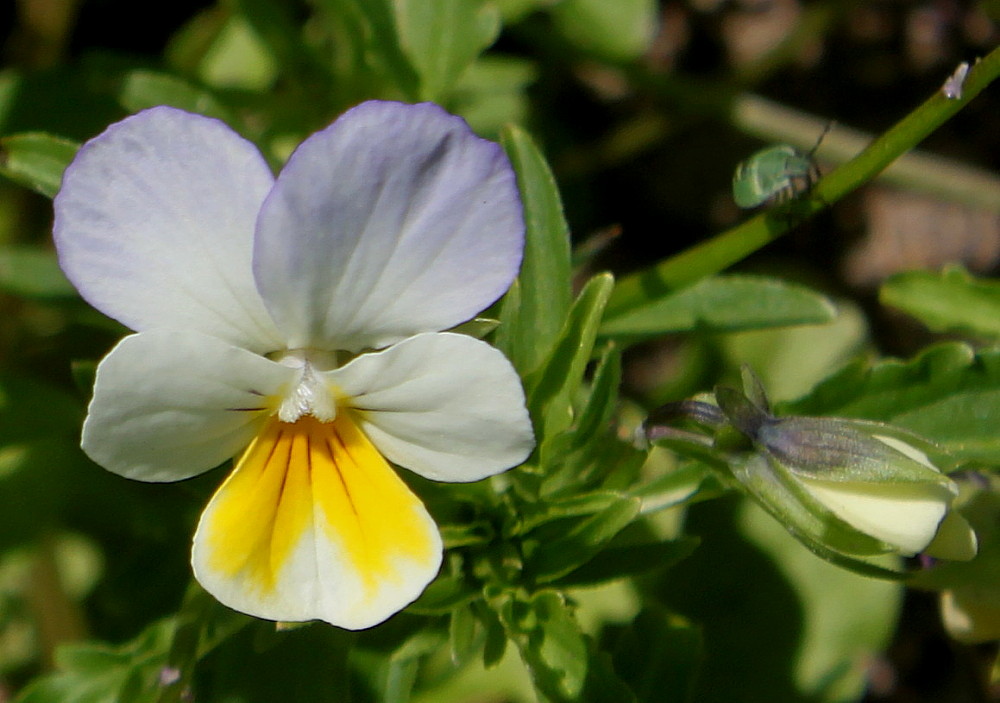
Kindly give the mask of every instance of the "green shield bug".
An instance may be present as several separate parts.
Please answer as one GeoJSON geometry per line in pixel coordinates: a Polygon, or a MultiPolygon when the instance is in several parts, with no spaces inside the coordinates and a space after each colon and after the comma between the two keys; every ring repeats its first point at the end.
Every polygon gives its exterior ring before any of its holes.
{"type": "Polygon", "coordinates": [[[766,148],[755,153],[737,166],[733,180],[733,198],[738,206],[745,209],[753,208],[766,202],[784,202],[810,189],[818,176],[818,168],[810,155],[802,152],[790,145],[784,144],[766,148]]]}
{"type": "Polygon", "coordinates": [[[816,144],[807,154],[791,145],[783,144],[770,146],[755,153],[738,165],[733,176],[733,199],[740,208],[749,209],[765,203],[782,203],[810,190],[820,175],[819,169],[813,158],[813,154],[831,127],[832,123],[827,125],[816,144]]]}

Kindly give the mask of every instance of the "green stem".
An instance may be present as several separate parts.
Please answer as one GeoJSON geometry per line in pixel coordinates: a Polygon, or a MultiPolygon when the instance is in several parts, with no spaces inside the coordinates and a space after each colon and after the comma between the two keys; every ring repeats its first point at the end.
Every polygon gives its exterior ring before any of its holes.
{"type": "Polygon", "coordinates": [[[873,178],[901,155],[914,147],[938,127],[949,119],[1000,75],[1000,47],[975,64],[968,74],[961,99],[948,99],[940,90],[852,159],[822,178],[805,198],[795,202],[794,219],[784,207],[766,210],[736,227],[638,273],[620,279],[609,300],[605,315],[610,318],[650,303],[670,293],[723,270],[783,235],[804,218],[812,216],[845,196],[873,178]]]}

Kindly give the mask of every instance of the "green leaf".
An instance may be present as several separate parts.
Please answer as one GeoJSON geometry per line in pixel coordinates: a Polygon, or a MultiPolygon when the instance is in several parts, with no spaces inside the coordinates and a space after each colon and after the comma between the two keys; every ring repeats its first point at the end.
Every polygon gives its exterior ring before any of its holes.
{"type": "Polygon", "coordinates": [[[645,572],[654,569],[669,567],[688,557],[699,545],[698,538],[682,538],[675,540],[605,547],[589,561],[553,582],[558,587],[590,586],[645,572]]]}
{"type": "Polygon", "coordinates": [[[377,68],[390,79],[408,100],[415,101],[420,99],[420,80],[414,66],[403,50],[397,20],[397,14],[393,0],[318,0],[318,5],[334,17],[353,13],[362,19],[366,34],[366,44],[369,56],[377,68]]]}
{"type": "Polygon", "coordinates": [[[536,550],[528,558],[524,568],[539,582],[543,583],[555,580],[569,573],[589,561],[617,534],[638,516],[642,502],[638,499],[621,495],[615,497],[615,501],[602,510],[579,521],[569,529],[555,537],[543,536],[536,550]]]}
{"type": "Polygon", "coordinates": [[[858,700],[867,685],[869,671],[865,662],[887,647],[894,631],[903,591],[898,583],[867,578],[818,560],[804,550],[776,523],[745,503],[738,517],[739,530],[758,548],[765,552],[794,589],[804,620],[804,626],[794,660],[794,674],[797,687],[807,700],[829,703],[858,700]]]}
{"type": "Polygon", "coordinates": [[[303,41],[302,33],[291,6],[281,0],[235,0],[235,6],[241,18],[245,21],[273,59],[282,73],[295,80],[312,79],[320,75],[318,62],[310,51],[308,42],[303,41]]]}
{"type": "Polygon", "coordinates": [[[511,125],[503,133],[502,142],[516,172],[524,210],[526,232],[525,250],[515,294],[504,299],[500,315],[501,323],[495,343],[508,357],[522,376],[534,371],[547,356],[558,339],[572,305],[569,233],[556,183],[544,158],[526,132],[511,125]]]}
{"type": "Polygon", "coordinates": [[[694,285],[637,308],[632,308],[608,317],[601,325],[600,334],[604,336],[627,337],[631,341],[680,331],[731,332],[806,324],[817,324],[832,321],[837,311],[825,297],[807,288],[778,280],[759,276],[726,275],[708,278],[694,285]]]}
{"type": "Polygon", "coordinates": [[[449,644],[451,659],[456,666],[461,666],[475,654],[476,619],[470,606],[466,605],[455,608],[451,613],[449,619],[449,644]]]}
{"type": "Polygon", "coordinates": [[[621,352],[611,344],[604,351],[594,372],[589,395],[573,430],[574,444],[579,448],[593,441],[602,441],[606,435],[607,429],[617,409],[618,393],[621,381],[621,352]]]}
{"type": "Polygon", "coordinates": [[[863,352],[868,338],[866,317],[857,306],[847,300],[837,300],[837,317],[831,322],[818,325],[802,325],[725,334],[718,342],[726,361],[725,365],[740,366],[745,364],[750,366],[762,381],[772,402],[800,398],[811,390],[814,386],[863,352]]]}
{"type": "Polygon", "coordinates": [[[0,138],[0,174],[5,176],[47,197],[54,197],[60,187],[63,172],[74,157],[79,147],[77,143],[50,134],[40,133],[23,133],[0,138]]]}
{"type": "Polygon", "coordinates": [[[401,46],[410,59],[420,79],[420,99],[442,102],[458,78],[467,67],[483,50],[494,42],[500,30],[500,16],[496,7],[481,0],[395,0],[396,14],[401,46]]]}
{"type": "Polygon", "coordinates": [[[1000,337],[1000,281],[976,279],[960,268],[954,267],[941,272],[914,271],[897,274],[886,281],[880,291],[880,302],[898,308],[918,319],[934,332],[958,332],[987,337],[1000,337]]]}
{"type": "Polygon", "coordinates": [[[551,13],[557,28],[571,41],[585,51],[610,61],[623,62],[636,59],[647,51],[656,32],[658,7],[655,0],[573,0],[563,0],[552,7],[551,13]]]}
{"type": "Polygon", "coordinates": [[[977,352],[963,343],[945,343],[926,349],[910,361],[884,360],[870,367],[862,362],[850,365],[815,388],[811,394],[783,408],[782,414],[813,415],[835,415],[888,422],[913,432],[939,445],[957,461],[977,461],[992,464],[1000,463],[1000,434],[996,430],[996,418],[1000,416],[1000,349],[987,349],[977,352]]]}
{"type": "Polygon", "coordinates": [[[525,380],[529,409],[542,437],[550,439],[569,427],[573,421],[572,400],[580,385],[587,365],[590,359],[603,309],[613,286],[613,278],[608,274],[601,274],[591,279],[577,299],[563,328],[558,342],[543,365],[525,380]]]}
{"type": "Polygon", "coordinates": [[[463,117],[478,134],[491,138],[501,133],[503,127],[508,124],[525,122],[529,108],[526,88],[538,78],[538,70],[534,62],[523,58],[507,56],[483,55],[469,66],[454,86],[449,104],[459,114],[463,117]]]}
{"type": "Polygon", "coordinates": [[[424,591],[418,599],[408,606],[407,611],[416,614],[437,615],[446,613],[480,596],[478,588],[472,588],[462,579],[457,576],[438,576],[424,591]]]}
{"type": "Polygon", "coordinates": [[[167,105],[199,114],[220,119],[226,122],[232,122],[232,116],[229,110],[208,91],[197,87],[178,77],[163,73],[145,70],[133,70],[124,75],[118,98],[123,107],[131,113],[159,105],[167,105]]]}
{"type": "Polygon", "coordinates": [[[586,640],[562,595],[554,591],[539,591],[529,597],[509,592],[502,592],[488,597],[510,637],[515,641],[536,686],[544,695],[558,703],[577,701],[584,686],[588,668],[588,649],[586,640]]]}
{"type": "Polygon", "coordinates": [[[660,703],[665,700],[674,701],[692,700],[695,678],[699,670],[703,647],[700,629],[680,616],[652,609],[641,611],[619,638],[614,649],[614,662],[617,673],[630,687],[639,703],[660,703]]]}
{"type": "Polygon", "coordinates": [[[0,252],[0,289],[12,294],[29,298],[49,299],[70,298],[76,297],[76,291],[73,285],[68,281],[60,268],[54,252],[31,247],[1,247],[0,252]]]}
{"type": "Polygon", "coordinates": [[[169,643],[170,620],[153,624],[134,640],[124,645],[114,647],[101,643],[76,643],[62,645],[56,652],[57,671],[37,680],[23,690],[16,699],[16,703],[118,703],[125,700],[136,703],[156,703],[159,693],[159,676],[166,661],[166,653],[169,643]]]}

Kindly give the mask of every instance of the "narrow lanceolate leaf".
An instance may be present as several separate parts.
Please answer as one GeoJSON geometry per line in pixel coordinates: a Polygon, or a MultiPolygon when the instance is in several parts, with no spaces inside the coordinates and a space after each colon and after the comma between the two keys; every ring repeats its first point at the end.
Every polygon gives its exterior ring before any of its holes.
{"type": "Polygon", "coordinates": [[[580,447],[591,441],[602,441],[606,436],[604,431],[608,426],[617,407],[618,391],[621,380],[621,353],[614,345],[609,345],[604,351],[597,364],[590,387],[590,394],[573,431],[574,445],[580,447]]]}
{"type": "Polygon", "coordinates": [[[923,322],[930,329],[937,332],[957,332],[992,338],[1000,337],[1000,281],[973,278],[961,268],[951,268],[942,272],[912,271],[895,275],[882,286],[880,293],[880,302],[904,311],[923,322]]]}
{"type": "Polygon", "coordinates": [[[567,574],[589,561],[619,532],[639,515],[641,504],[639,499],[618,495],[617,500],[601,511],[579,521],[559,537],[543,540],[527,561],[526,568],[538,582],[549,582],[567,574]]]}
{"type": "Polygon", "coordinates": [[[1000,417],[1000,349],[987,349],[977,352],[963,343],[945,343],[927,349],[910,361],[890,359],[869,367],[863,361],[847,367],[820,385],[809,395],[788,408],[786,413],[808,415],[835,415],[889,422],[914,432],[938,444],[957,461],[1000,462],[1000,435],[996,428],[996,418],[1000,417]]]}
{"type": "Polygon", "coordinates": [[[5,176],[41,194],[51,198],[58,192],[63,172],[76,153],[79,147],[77,143],[53,135],[42,133],[23,133],[0,138],[0,174],[5,176]]]}
{"type": "Polygon", "coordinates": [[[730,332],[805,324],[818,324],[831,321],[836,313],[834,306],[823,296],[804,287],[769,278],[757,276],[730,275],[708,278],[688,288],[675,292],[637,308],[631,308],[609,316],[601,325],[600,334],[605,337],[624,337],[631,341],[681,331],[730,332]]]}
{"type": "Polygon", "coordinates": [[[500,16],[496,7],[481,0],[438,0],[434,2],[423,0],[397,0],[396,5],[398,29],[403,50],[408,55],[420,78],[420,96],[422,100],[442,101],[459,77],[473,60],[496,39],[500,29],[500,16]]]}
{"type": "Polygon", "coordinates": [[[525,250],[519,278],[519,300],[506,299],[501,314],[501,327],[498,331],[497,344],[507,355],[522,375],[535,370],[556,342],[572,304],[569,233],[556,183],[543,156],[527,134],[519,128],[510,126],[502,134],[502,143],[515,169],[524,209],[526,232],[525,250]]]}
{"type": "Polygon", "coordinates": [[[598,327],[604,307],[613,286],[613,278],[608,274],[601,274],[591,279],[574,304],[562,330],[558,342],[542,367],[525,380],[529,409],[537,426],[540,422],[544,431],[537,434],[550,438],[569,427],[573,420],[572,399],[580,385],[587,365],[591,357],[598,327]]]}

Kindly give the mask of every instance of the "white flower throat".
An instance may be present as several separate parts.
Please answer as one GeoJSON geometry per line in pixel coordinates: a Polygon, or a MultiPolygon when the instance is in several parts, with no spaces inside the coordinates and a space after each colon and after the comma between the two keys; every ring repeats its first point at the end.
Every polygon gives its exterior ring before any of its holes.
{"type": "Polygon", "coordinates": [[[338,367],[335,353],[311,349],[293,349],[269,355],[273,360],[285,366],[302,370],[296,384],[283,396],[277,411],[278,418],[283,422],[293,423],[309,414],[321,422],[332,422],[337,416],[337,398],[329,382],[322,376],[322,372],[338,367]]]}

